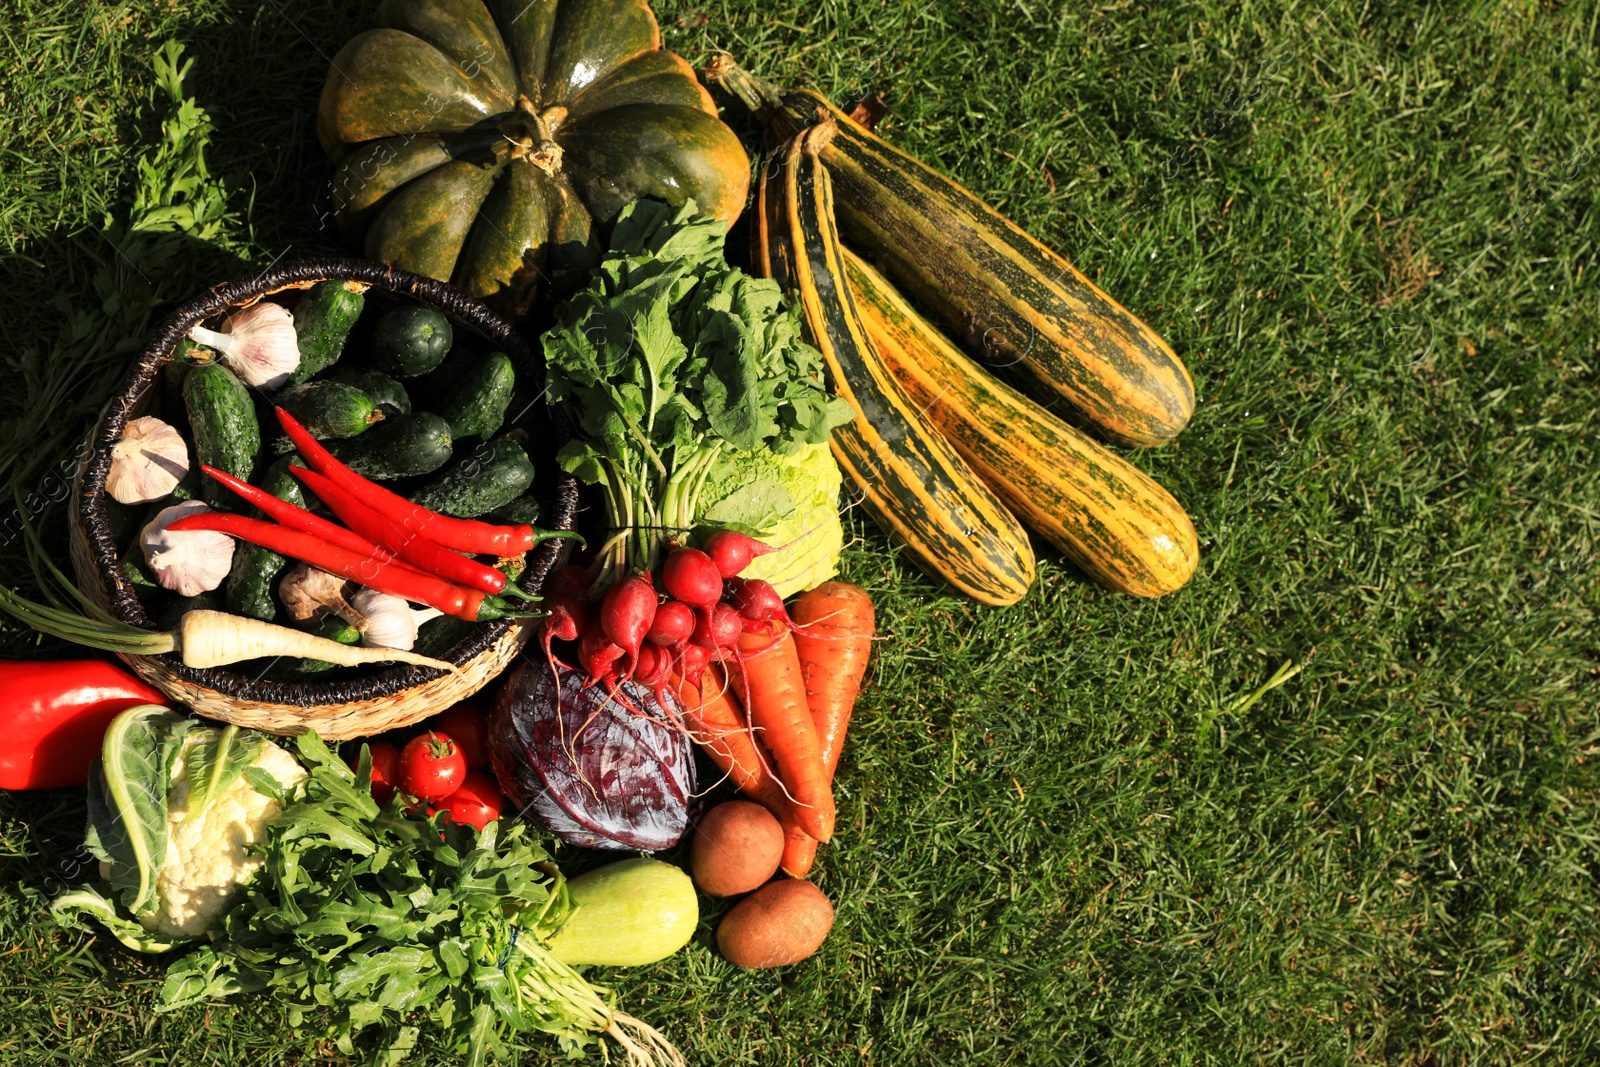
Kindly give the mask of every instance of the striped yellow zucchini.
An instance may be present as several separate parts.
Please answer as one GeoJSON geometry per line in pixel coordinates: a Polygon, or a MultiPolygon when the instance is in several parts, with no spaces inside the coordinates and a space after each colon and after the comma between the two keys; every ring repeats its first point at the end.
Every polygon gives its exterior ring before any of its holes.
{"type": "Polygon", "coordinates": [[[1002,606],[1021,600],[1033,580],[1036,565],[1025,529],[965,463],[926,415],[911,401],[873,348],[849,292],[836,226],[828,171],[816,157],[835,127],[825,122],[781,146],[762,169],[756,224],[759,269],[797,296],[810,339],[824,355],[832,390],[852,404],[857,418],[833,432],[832,449],[848,484],[880,526],[905,545],[919,566],[980,602],[1002,606]]]}
{"type": "Polygon", "coordinates": [[[1158,597],[1184,586],[1199,559],[1196,532],[1180,504],[1148,475],[1056,418],[1040,405],[998,381],[961,352],[939,329],[920,316],[879,272],[846,249],[849,286],[873,346],[915,403],[929,414],[966,461],[1016,515],[1102,585],[1138,596],[1158,597]]]}
{"type": "Polygon", "coordinates": [[[1186,367],[1159,336],[1058,255],[955,182],[882,140],[809,89],[779,98],[770,86],[727,61],[707,71],[785,136],[830,115],[839,131],[821,156],[835,183],[839,226],[851,242],[873,253],[896,283],[940,316],[971,353],[1047,404],[1060,399],[1073,406],[1113,442],[1142,447],[1167,443],[1186,427],[1194,408],[1194,387],[1186,367]]]}

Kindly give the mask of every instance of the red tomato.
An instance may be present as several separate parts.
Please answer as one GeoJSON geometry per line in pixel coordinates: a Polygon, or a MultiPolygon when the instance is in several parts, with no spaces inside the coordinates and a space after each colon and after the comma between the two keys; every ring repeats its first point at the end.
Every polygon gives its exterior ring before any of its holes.
{"type": "MultiPolygon", "coordinates": [[[[399,783],[401,750],[393,745],[381,742],[368,743],[371,757],[371,789],[373,797],[381,807],[387,806],[399,783]]],[[[350,762],[353,769],[358,765],[359,755],[350,762]]]]}
{"type": "Polygon", "coordinates": [[[456,790],[466,776],[466,761],[459,747],[448,735],[432,731],[409,740],[400,755],[400,785],[405,792],[420,799],[435,802],[443,800],[456,790]]]}
{"type": "Polygon", "coordinates": [[[489,822],[497,820],[500,816],[503,798],[497,782],[493,775],[481,770],[474,770],[467,773],[461,786],[445,800],[441,807],[453,821],[482,830],[489,822]]]}
{"type": "Polygon", "coordinates": [[[489,767],[490,763],[487,714],[473,702],[462,702],[435,717],[430,725],[456,742],[466,760],[466,765],[469,770],[489,767]]]}

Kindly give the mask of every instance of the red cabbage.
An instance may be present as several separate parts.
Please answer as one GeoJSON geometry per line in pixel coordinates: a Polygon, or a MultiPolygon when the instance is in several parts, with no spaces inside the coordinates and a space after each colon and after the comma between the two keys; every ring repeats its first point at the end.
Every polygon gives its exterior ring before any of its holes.
{"type": "Polygon", "coordinates": [[[581,673],[559,669],[559,708],[556,684],[548,663],[524,661],[508,676],[496,699],[490,718],[490,745],[493,768],[511,803],[526,817],[572,844],[591,848],[653,851],[670,847],[680,840],[688,827],[688,803],[696,787],[693,752],[682,721],[682,708],[670,692],[655,693],[636,683],[624,683],[613,695],[600,685],[585,687],[581,673]]]}

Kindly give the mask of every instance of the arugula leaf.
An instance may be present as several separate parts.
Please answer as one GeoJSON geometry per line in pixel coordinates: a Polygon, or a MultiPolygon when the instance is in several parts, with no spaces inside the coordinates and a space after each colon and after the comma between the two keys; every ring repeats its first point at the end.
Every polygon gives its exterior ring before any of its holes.
{"type": "Polygon", "coordinates": [[[158,1010],[171,1011],[248,991],[267,991],[282,1003],[293,1027],[317,1029],[348,1055],[356,1055],[356,1040],[370,1041],[370,1062],[399,1062],[426,1039],[479,1064],[506,1051],[506,1039],[517,1030],[550,1032],[570,1047],[594,1043],[603,1032],[628,1024],[581,976],[549,955],[542,945],[574,910],[563,881],[524,823],[491,824],[480,833],[440,817],[407,816],[397,803],[380,810],[361,783],[370,772],[370,752],[364,748],[354,771],[312,732],[295,738],[298,755],[310,776],[291,791],[281,817],[269,827],[261,848],[264,864],[245,897],[227,912],[212,942],[170,966],[158,1010]]]}

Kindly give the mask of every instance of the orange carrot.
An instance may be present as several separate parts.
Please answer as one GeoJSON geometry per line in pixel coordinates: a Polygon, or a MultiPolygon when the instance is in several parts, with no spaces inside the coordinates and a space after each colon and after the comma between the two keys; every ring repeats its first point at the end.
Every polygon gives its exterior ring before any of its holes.
{"type": "Polygon", "coordinates": [[[777,773],[795,802],[793,822],[821,844],[830,840],[836,811],[817,731],[808,708],[798,654],[792,635],[785,632],[780,640],[771,643],[770,634],[744,634],[739,641],[740,657],[728,663],[732,685],[749,713],[751,724],[775,759],[777,773]]]}
{"type": "Polygon", "coordinates": [[[686,722],[693,738],[737,789],[772,812],[781,821],[792,817],[793,806],[768,770],[773,761],[756,747],[758,743],[749,730],[720,669],[712,664],[701,677],[704,689],[674,674],[669,685],[684,707],[686,722]]]}
{"type": "Polygon", "coordinates": [[[801,595],[788,610],[796,628],[794,639],[802,671],[808,706],[818,733],[823,759],[830,781],[839,761],[845,734],[869,659],[875,627],[873,604],[865,591],[847,582],[831,581],[801,595]]]}
{"type": "Polygon", "coordinates": [[[780,867],[786,873],[795,878],[805,877],[812,867],[818,847],[818,842],[792,822],[781,821],[785,837],[780,867]]]}

